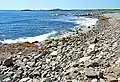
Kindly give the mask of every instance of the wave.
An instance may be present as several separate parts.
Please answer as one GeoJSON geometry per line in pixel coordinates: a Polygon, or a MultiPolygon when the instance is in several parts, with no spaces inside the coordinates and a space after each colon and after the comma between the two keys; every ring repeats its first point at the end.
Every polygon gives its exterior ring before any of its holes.
{"type": "Polygon", "coordinates": [[[54,31],[53,32],[41,35],[32,37],[19,38],[14,40],[10,39],[5,40],[1,41],[0,42],[4,44],[5,43],[12,44],[10,43],[15,43],[26,42],[30,42],[31,43],[36,41],[40,42],[45,40],[49,38],[47,37],[51,37],[49,36],[56,34],[58,32],[54,31]]]}
{"type": "Polygon", "coordinates": [[[88,27],[89,26],[95,25],[98,20],[97,18],[93,18],[83,17],[72,17],[68,19],[54,19],[51,21],[58,21],[67,22],[76,23],[74,24],[86,26],[88,27]]]}
{"type": "Polygon", "coordinates": [[[84,26],[88,26],[86,27],[90,26],[95,25],[98,20],[97,18],[91,18],[83,17],[79,17],[79,18],[76,22],[76,24],[83,25],[84,26]]]}

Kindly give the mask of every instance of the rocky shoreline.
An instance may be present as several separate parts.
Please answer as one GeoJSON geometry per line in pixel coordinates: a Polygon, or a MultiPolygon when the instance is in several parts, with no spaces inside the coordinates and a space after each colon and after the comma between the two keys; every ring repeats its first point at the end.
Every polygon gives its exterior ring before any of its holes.
{"type": "Polygon", "coordinates": [[[57,39],[52,39],[46,40],[42,43],[36,43],[38,42],[31,43],[27,42],[23,43],[9,44],[0,44],[0,78],[1,82],[116,82],[120,81],[120,29],[120,19],[116,17],[115,19],[114,15],[118,16],[120,14],[105,14],[105,16],[101,16],[99,19],[98,23],[89,31],[85,33],[81,33],[77,28],[77,30],[75,34],[70,36],[64,37],[57,39]]]}

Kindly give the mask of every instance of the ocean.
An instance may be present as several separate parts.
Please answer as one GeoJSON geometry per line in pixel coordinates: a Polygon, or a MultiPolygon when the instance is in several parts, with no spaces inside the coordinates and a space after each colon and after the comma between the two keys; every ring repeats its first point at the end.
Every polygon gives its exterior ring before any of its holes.
{"type": "Polygon", "coordinates": [[[81,17],[73,16],[73,14],[83,14],[90,13],[94,13],[96,12],[88,11],[29,11],[11,10],[0,10],[0,42],[5,43],[9,43],[24,42],[28,41],[29,42],[39,41],[39,42],[44,40],[48,38],[49,36],[54,35],[60,33],[58,32],[66,31],[79,25],[83,25],[90,26],[95,24],[97,20],[96,18],[81,17]],[[68,16],[60,15],[57,14],[69,14],[68,16]]]}

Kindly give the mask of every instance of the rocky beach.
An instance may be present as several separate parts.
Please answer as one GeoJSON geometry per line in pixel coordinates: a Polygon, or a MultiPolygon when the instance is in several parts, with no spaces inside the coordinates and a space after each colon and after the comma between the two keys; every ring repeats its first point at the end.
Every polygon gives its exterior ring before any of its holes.
{"type": "Polygon", "coordinates": [[[77,27],[72,35],[66,36],[67,37],[62,37],[55,39],[54,38],[45,40],[45,41],[39,43],[37,41],[32,43],[26,42],[23,43],[5,44],[0,43],[0,82],[120,82],[120,13],[108,13],[106,14],[102,14],[102,16],[99,16],[96,25],[92,26],[93,27],[88,27],[89,31],[85,32],[81,32],[82,27],[77,27]]]}

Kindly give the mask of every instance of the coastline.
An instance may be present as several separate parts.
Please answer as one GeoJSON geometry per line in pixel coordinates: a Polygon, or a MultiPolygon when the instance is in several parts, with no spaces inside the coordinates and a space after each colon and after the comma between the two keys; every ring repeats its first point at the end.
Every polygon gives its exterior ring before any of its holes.
{"type": "Polygon", "coordinates": [[[9,79],[13,81],[20,81],[26,78],[27,80],[35,80],[35,79],[40,81],[44,80],[48,80],[51,82],[57,81],[64,82],[68,81],[73,82],[80,82],[84,80],[84,82],[88,81],[86,80],[90,80],[92,81],[97,79],[98,80],[103,80],[103,82],[107,81],[108,82],[115,80],[117,80],[120,78],[119,75],[120,74],[119,69],[120,62],[119,55],[116,54],[119,54],[119,32],[120,28],[119,27],[120,23],[119,18],[117,19],[113,16],[117,16],[117,14],[104,14],[106,15],[100,17],[99,20],[96,25],[87,32],[85,33],[77,32],[80,29],[77,29],[76,34],[61,38],[45,40],[45,41],[41,43],[33,42],[35,43],[24,42],[26,43],[6,44],[1,44],[0,47],[1,56],[5,56],[5,58],[1,58],[1,60],[3,59],[3,62],[0,62],[1,73],[2,73],[8,76],[3,80],[8,79],[9,79]],[[9,75],[12,69],[12,72],[13,76],[9,75]],[[18,69],[14,69],[15,66],[18,66],[18,69]],[[110,71],[114,71],[114,74],[110,73],[110,71]],[[6,59],[9,55],[10,58],[6,59]],[[21,70],[23,71],[21,72],[17,72],[21,70]],[[12,54],[12,58],[11,55],[10,55],[7,54],[12,54]],[[23,64],[21,66],[20,62],[21,63],[23,64]],[[17,77],[16,73],[17,74],[19,75],[17,77]],[[5,71],[3,70],[7,70],[7,72],[5,71]],[[30,68],[27,70],[25,69],[30,68]]]}
{"type": "Polygon", "coordinates": [[[57,30],[54,30],[50,32],[40,35],[25,37],[21,37],[15,38],[13,39],[14,38],[8,39],[0,40],[0,43],[5,44],[17,43],[30,42],[30,43],[38,41],[38,42],[42,42],[47,39],[52,38],[59,37],[57,38],[64,36],[65,35],[70,36],[68,35],[73,35],[74,33],[77,29],[81,29],[81,32],[87,31],[91,29],[91,27],[93,27],[97,21],[98,20],[97,17],[94,16],[92,17],[88,15],[89,16],[83,16],[85,17],[81,16],[80,17],[78,16],[74,16],[75,21],[74,19],[74,21],[66,20],[59,20],[65,22],[65,23],[69,22],[68,23],[70,22],[74,24],[75,24],[75,26],[64,29],[60,29],[56,31],[57,30]]]}

